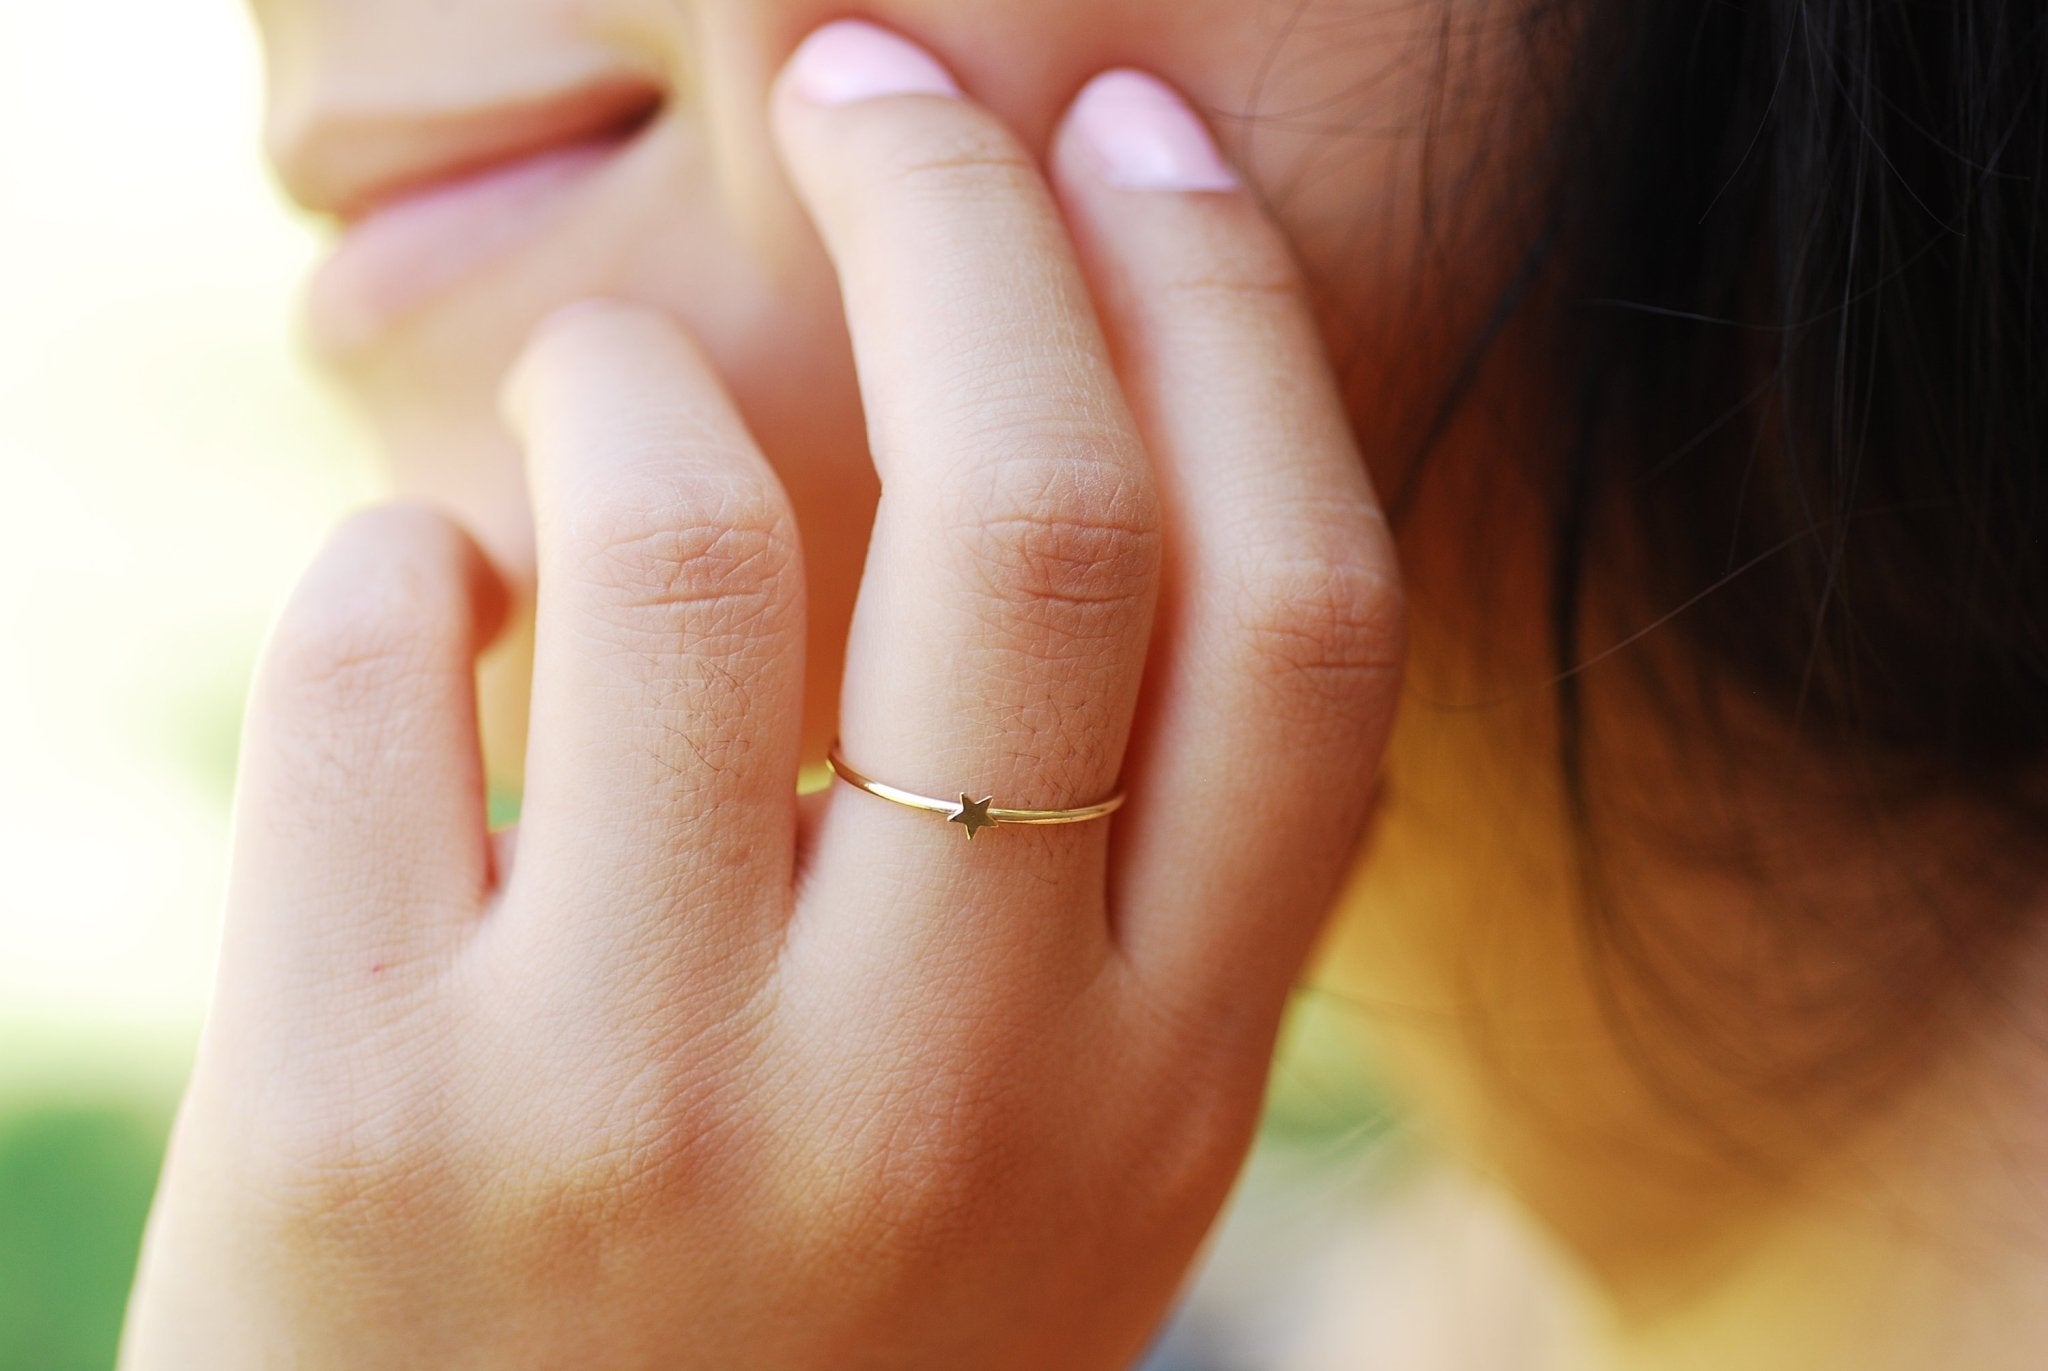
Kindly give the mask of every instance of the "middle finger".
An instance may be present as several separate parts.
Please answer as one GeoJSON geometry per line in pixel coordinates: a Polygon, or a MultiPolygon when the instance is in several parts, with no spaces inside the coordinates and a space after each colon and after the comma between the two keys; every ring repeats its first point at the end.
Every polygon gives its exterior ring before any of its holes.
{"type": "MultiPolygon", "coordinates": [[[[839,271],[882,496],[848,650],[841,704],[843,754],[856,768],[902,789],[934,797],[993,797],[998,806],[1049,808],[1093,804],[1116,788],[1138,693],[1160,570],[1161,516],[1155,484],[1059,210],[1033,160],[1001,122],[960,94],[945,71],[919,49],[866,24],[840,22],[813,34],[777,86],[777,124],[786,163],[839,271]]],[[[998,829],[969,845],[963,827],[839,786],[828,811],[817,869],[835,869],[843,851],[913,919],[922,912],[902,873],[960,910],[962,894],[1099,914],[1108,819],[1068,827],[998,829]]]]}

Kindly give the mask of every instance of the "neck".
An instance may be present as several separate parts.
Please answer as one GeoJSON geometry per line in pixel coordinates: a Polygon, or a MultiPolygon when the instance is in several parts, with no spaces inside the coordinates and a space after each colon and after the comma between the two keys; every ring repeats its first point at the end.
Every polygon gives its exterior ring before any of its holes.
{"type": "MultiPolygon", "coordinates": [[[[1537,702],[1411,717],[1412,740],[1390,772],[1392,802],[1330,954],[1328,981],[1372,1014],[1381,1065],[1450,1147],[1505,1185],[1585,1268],[1613,1310],[1611,1342],[1625,1371],[1889,1371],[2033,1369],[2048,1334],[2048,1006],[2048,904],[2041,892],[2040,848],[1974,806],[1916,799],[1894,811],[1873,810],[1856,779],[1737,765],[1724,728],[1710,746],[1675,756],[1656,728],[1598,730],[1633,773],[1601,777],[1594,793],[1615,798],[1600,868],[1620,902],[1603,910],[1587,903],[1562,806],[1531,785],[1550,754],[1537,702]],[[1538,741],[1518,752],[1516,725],[1538,741]]],[[[1459,700],[1457,685],[1428,681],[1436,699],[1459,700]]]]}
{"type": "MultiPolygon", "coordinates": [[[[1733,1245],[1718,1274],[1682,1296],[1641,1305],[1618,1321],[1618,1364],[1634,1371],[1675,1371],[1738,1366],[1750,1371],[1920,1371],[1934,1366],[1999,1371],[2038,1367],[2048,1334],[2048,1103],[2048,1050],[2041,1031],[2046,1015],[1987,1008],[1982,1030],[1921,1087],[1818,1166],[1733,1245]]],[[[2020,988],[2034,1005],[2048,1003],[2048,975],[2035,974],[2020,988]]],[[[1623,1309],[1633,1295],[1623,1282],[1623,1309]]]]}

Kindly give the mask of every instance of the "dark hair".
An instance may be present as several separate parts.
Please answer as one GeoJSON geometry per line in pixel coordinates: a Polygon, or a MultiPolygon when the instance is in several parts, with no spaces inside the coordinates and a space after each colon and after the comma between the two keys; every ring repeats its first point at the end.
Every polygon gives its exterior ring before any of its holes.
{"type": "Polygon", "coordinates": [[[2048,9],[2036,0],[1725,0],[1693,6],[1588,0],[1581,63],[1598,100],[1581,113],[1553,195],[1566,215],[1560,249],[1574,302],[1588,431],[1574,448],[1559,532],[1561,656],[1577,655],[1569,602],[1585,556],[1586,503],[1596,489],[1626,503],[1667,597],[1712,590],[1681,619],[1691,640],[1795,720],[1815,742],[1917,758],[1955,784],[1988,795],[2023,781],[2048,755],[2048,96],[2048,9]]]}
{"type": "MultiPolygon", "coordinates": [[[[1536,298],[1552,391],[1570,405],[1570,438],[1545,478],[1554,492],[1553,639],[1565,789],[1590,852],[1594,825],[1581,669],[1608,646],[1585,641],[1586,589],[1618,579],[1637,593],[1642,623],[1682,642],[1701,680],[1759,703],[1798,732],[1804,759],[1849,763],[1876,802],[1936,794],[1974,801],[2030,836],[2020,850],[2038,880],[2048,736],[2048,12],[2041,0],[1716,0],[1690,5],[1624,0],[1534,0],[1525,20],[1552,131],[1532,173],[1542,222],[1501,320],[1536,298]]],[[[2025,901],[2007,898],[1966,919],[1944,911],[1925,921],[1963,961],[1982,961],[2021,926],[2025,901]]],[[[1636,953],[1642,940],[1609,892],[1593,901],[1597,940],[1636,953]]],[[[1934,980],[1919,943],[1894,939],[1893,990],[1934,980]]]]}

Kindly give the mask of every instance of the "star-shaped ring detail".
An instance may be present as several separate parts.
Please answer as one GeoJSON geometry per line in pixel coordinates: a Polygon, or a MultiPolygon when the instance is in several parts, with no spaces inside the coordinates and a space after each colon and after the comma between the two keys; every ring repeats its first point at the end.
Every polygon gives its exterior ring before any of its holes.
{"type": "Polygon", "coordinates": [[[1065,825],[1105,817],[1123,805],[1126,794],[1121,790],[1097,804],[1070,808],[1042,809],[996,806],[992,796],[976,800],[966,792],[958,792],[958,802],[925,796],[880,783],[856,770],[845,761],[836,742],[827,754],[828,765],[835,776],[860,790],[899,805],[944,816],[949,823],[961,824],[966,838],[972,840],[981,829],[1014,825],[1065,825]]]}
{"type": "Polygon", "coordinates": [[[958,805],[948,819],[950,823],[962,824],[970,841],[980,829],[999,825],[1001,821],[990,813],[993,797],[972,801],[967,794],[961,793],[958,805]]]}

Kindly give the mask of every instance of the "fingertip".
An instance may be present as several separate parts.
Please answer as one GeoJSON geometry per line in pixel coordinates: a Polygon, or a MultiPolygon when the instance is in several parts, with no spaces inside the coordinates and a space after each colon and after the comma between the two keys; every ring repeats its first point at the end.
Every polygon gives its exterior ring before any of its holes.
{"type": "Polygon", "coordinates": [[[797,46],[784,68],[777,85],[795,98],[819,106],[834,106],[894,95],[924,94],[958,98],[963,91],[945,66],[928,51],[900,35],[866,21],[849,19],[830,22],[814,31],[797,46]]]}
{"type": "Polygon", "coordinates": [[[638,303],[613,296],[588,296],[563,304],[547,312],[531,327],[499,384],[495,397],[498,419],[515,438],[525,439],[530,430],[534,415],[534,402],[540,374],[547,371],[551,357],[562,347],[562,341],[588,328],[624,318],[642,321],[651,316],[659,319],[658,312],[638,303]]]}
{"type": "Polygon", "coordinates": [[[867,165],[867,156],[855,150],[857,142],[880,128],[902,128],[901,120],[863,108],[877,103],[885,108],[905,97],[937,97],[938,106],[967,105],[964,90],[941,60],[915,42],[870,22],[849,19],[830,22],[803,38],[785,63],[772,89],[771,123],[778,155],[796,193],[816,216],[836,186],[846,186],[843,174],[849,164],[867,165]]]}
{"type": "Polygon", "coordinates": [[[1116,68],[1097,75],[1078,94],[1065,115],[1057,141],[1056,161],[1064,168],[1119,190],[1225,194],[1242,188],[1242,180],[1223,155],[1205,122],[1181,94],[1157,76],[1131,68],[1116,68]]]}
{"type": "MultiPolygon", "coordinates": [[[[471,656],[489,646],[506,628],[514,599],[512,579],[455,513],[429,501],[400,499],[364,506],[350,512],[331,529],[296,590],[294,608],[311,599],[328,605],[362,599],[379,608],[399,604],[417,609],[445,601],[453,618],[467,625],[467,649],[471,656]],[[437,595],[433,587],[450,587],[453,595],[437,595]],[[396,586],[410,587],[412,594],[396,595],[396,586]],[[364,594],[365,586],[379,586],[379,594],[364,594]]],[[[330,608],[320,612],[323,618],[336,612],[330,608]]]]}

